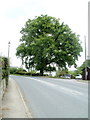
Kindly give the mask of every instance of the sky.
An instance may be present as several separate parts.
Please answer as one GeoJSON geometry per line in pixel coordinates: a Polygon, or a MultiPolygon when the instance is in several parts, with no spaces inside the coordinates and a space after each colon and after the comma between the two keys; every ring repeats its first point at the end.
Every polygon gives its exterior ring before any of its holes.
{"type": "MultiPolygon", "coordinates": [[[[15,66],[20,67],[21,65],[21,60],[16,57],[15,52],[16,54],[16,49],[20,43],[19,41],[21,37],[20,31],[22,27],[24,27],[25,24],[28,19],[32,19],[36,17],[34,16],[40,16],[41,14],[46,15],[46,14],[53,17],[59,18],[61,22],[63,22],[69,26],[73,32],[74,32],[79,35],[80,35],[81,46],[83,47],[83,51],[77,62],[77,65],[80,66],[83,62],[85,59],[85,47],[84,36],[86,36],[86,43],[88,40],[88,34],[87,36],[88,30],[88,1],[90,0],[0,0],[0,55],[8,57],[8,43],[10,40],[10,60],[11,66],[15,66]]],[[[73,67],[70,69],[74,69],[73,67]]]]}

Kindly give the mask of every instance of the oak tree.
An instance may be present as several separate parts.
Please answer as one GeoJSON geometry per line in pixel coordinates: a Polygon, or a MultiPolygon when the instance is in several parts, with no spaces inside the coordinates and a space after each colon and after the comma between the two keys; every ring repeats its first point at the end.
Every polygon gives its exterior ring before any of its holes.
{"type": "Polygon", "coordinates": [[[55,70],[55,68],[52,64],[56,65],[60,68],[65,68],[68,66],[76,65],[76,60],[78,60],[78,56],[80,56],[80,52],[82,51],[81,42],[80,44],[79,36],[72,32],[68,25],[65,24],[60,21],[60,20],[50,16],[46,15],[40,15],[42,16],[35,17],[35,18],[31,20],[31,19],[28,20],[25,25],[22,29],[21,32],[22,36],[20,40],[21,44],[17,47],[16,55],[22,59],[22,63],[25,64],[26,68],[29,69],[33,66],[36,70],[40,70],[40,74],[43,75],[44,71],[51,71],[55,70]]]}

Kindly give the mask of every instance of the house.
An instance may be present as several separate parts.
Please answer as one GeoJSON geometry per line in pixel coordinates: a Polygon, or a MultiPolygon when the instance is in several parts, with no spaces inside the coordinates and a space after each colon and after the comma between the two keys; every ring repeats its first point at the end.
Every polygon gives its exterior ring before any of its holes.
{"type": "Polygon", "coordinates": [[[82,79],[85,80],[90,80],[90,67],[87,67],[83,69],[82,72],[82,79]]]}

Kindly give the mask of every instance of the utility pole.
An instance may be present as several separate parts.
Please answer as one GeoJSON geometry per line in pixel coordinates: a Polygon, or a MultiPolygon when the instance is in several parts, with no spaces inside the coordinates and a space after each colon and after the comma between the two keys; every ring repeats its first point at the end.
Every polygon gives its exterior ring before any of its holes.
{"type": "Polygon", "coordinates": [[[8,58],[9,60],[9,56],[10,48],[10,40],[8,43],[8,58]]]}
{"type": "MultiPolygon", "coordinates": [[[[11,44],[9,40],[8,45],[8,63],[10,68],[10,61],[9,57],[10,49],[10,44],[11,44]]],[[[8,76],[10,72],[9,69],[8,67],[8,69],[8,76]]]]}
{"type": "Polygon", "coordinates": [[[87,60],[86,47],[86,36],[84,36],[85,43],[85,80],[87,80],[87,61],[86,60],[87,60]]]}

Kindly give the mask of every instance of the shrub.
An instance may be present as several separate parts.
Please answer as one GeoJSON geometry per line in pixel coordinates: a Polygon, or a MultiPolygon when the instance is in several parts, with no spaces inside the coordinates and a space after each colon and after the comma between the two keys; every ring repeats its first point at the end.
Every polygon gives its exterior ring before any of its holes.
{"type": "Polygon", "coordinates": [[[22,69],[24,68],[11,67],[10,68],[10,74],[21,74],[21,75],[25,74],[26,70],[22,69]]]}
{"type": "Polygon", "coordinates": [[[57,70],[56,72],[56,76],[59,77],[63,76],[68,74],[68,70],[67,69],[63,69],[61,70],[57,70]]]}
{"type": "Polygon", "coordinates": [[[17,70],[17,68],[15,67],[10,67],[10,74],[15,74],[17,70]]]}
{"type": "Polygon", "coordinates": [[[5,79],[6,81],[6,87],[8,85],[8,81],[9,73],[9,61],[7,57],[1,57],[2,69],[2,79],[5,79]]]}

